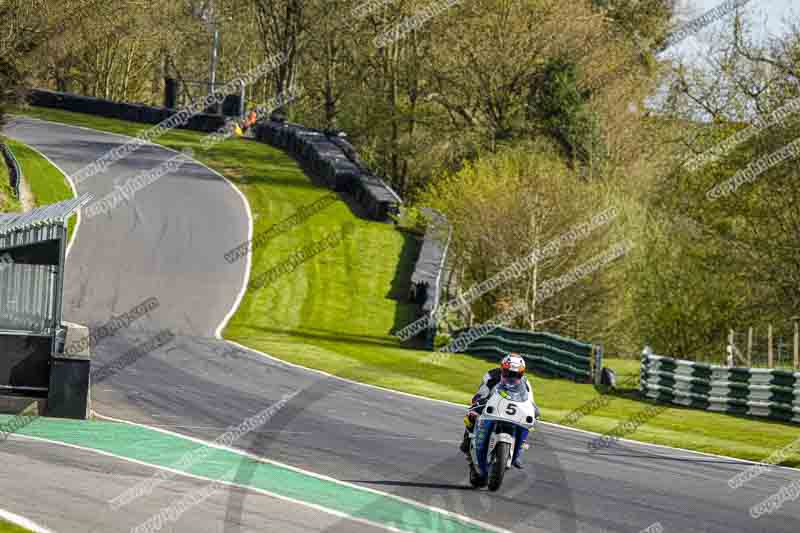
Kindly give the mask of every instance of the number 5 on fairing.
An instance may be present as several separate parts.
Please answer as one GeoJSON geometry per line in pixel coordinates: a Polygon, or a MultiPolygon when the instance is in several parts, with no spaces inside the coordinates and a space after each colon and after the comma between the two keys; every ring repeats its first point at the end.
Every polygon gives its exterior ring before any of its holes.
{"type": "Polygon", "coordinates": [[[505,472],[511,465],[517,452],[516,442],[521,439],[522,431],[533,429],[536,422],[536,410],[530,399],[527,386],[511,386],[499,384],[495,388],[476,424],[471,438],[470,455],[470,484],[476,488],[487,486],[491,492],[498,490],[503,482],[505,472]]]}

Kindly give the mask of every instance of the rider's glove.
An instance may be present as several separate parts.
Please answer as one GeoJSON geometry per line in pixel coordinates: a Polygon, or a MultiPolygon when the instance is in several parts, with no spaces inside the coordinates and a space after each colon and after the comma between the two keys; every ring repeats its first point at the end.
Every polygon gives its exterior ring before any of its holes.
{"type": "Polygon", "coordinates": [[[479,415],[480,414],[471,409],[464,418],[464,422],[465,426],[471,430],[474,426],[476,420],[479,415]]]}
{"type": "Polygon", "coordinates": [[[475,409],[484,407],[488,402],[488,398],[484,398],[478,397],[477,401],[472,402],[472,405],[470,406],[470,410],[474,410],[475,409]]]}

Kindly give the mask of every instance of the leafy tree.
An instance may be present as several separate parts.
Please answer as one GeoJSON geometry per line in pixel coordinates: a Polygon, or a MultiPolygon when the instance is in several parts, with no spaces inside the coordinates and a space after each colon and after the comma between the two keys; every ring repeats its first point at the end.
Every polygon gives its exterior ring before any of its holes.
{"type": "Polygon", "coordinates": [[[568,157],[593,169],[603,162],[604,156],[604,148],[599,116],[588,107],[588,93],[579,89],[576,65],[561,58],[555,58],[546,64],[541,74],[534,79],[529,99],[529,116],[540,121],[545,132],[561,144],[568,157]]]}

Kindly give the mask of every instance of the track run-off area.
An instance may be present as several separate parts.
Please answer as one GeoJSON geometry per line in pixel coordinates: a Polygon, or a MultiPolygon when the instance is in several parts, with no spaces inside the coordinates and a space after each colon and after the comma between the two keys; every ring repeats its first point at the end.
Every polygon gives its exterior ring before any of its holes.
{"type": "MultiPolygon", "coordinates": [[[[247,199],[220,175],[198,163],[188,163],[142,191],[109,214],[81,220],[67,260],[64,320],[96,327],[154,297],[159,307],[96,347],[93,364],[101,367],[165,330],[175,339],[92,387],[92,408],[97,418],[89,422],[34,419],[0,445],[0,462],[9,470],[0,479],[4,508],[57,532],[130,531],[187,494],[206,492],[205,500],[161,526],[161,531],[401,531],[638,532],[657,523],[666,531],[748,532],[753,531],[795,532],[800,519],[800,502],[791,502],[755,520],[747,510],[800,476],[796,470],[775,468],[733,491],[727,481],[750,465],[742,461],[626,441],[609,449],[589,453],[586,444],[597,435],[543,423],[532,439],[524,471],[512,470],[498,494],[470,489],[465,458],[457,449],[463,429],[463,407],[354,383],[286,363],[219,338],[221,329],[237,307],[250,273],[249,262],[226,263],[223,254],[252,235],[247,199]],[[266,412],[257,425],[231,442],[218,442],[227,429],[266,412]],[[159,483],[119,508],[109,502],[158,475],[159,483]]],[[[69,176],[128,139],[123,136],[17,116],[3,133],[35,148],[69,176]]],[[[76,186],[98,199],[126,180],[175,156],[174,151],[148,144],[129,157],[76,186]]]]}

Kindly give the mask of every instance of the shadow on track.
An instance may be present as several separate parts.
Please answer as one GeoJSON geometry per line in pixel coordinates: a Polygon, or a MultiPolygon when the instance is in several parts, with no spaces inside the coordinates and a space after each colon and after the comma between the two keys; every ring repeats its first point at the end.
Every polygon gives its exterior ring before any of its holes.
{"type": "Polygon", "coordinates": [[[470,485],[456,485],[448,484],[426,483],[418,483],[402,481],[384,480],[342,480],[348,483],[368,485],[398,486],[401,487],[412,487],[438,489],[447,490],[462,490],[475,491],[470,485]]]}
{"type": "MultiPolygon", "coordinates": [[[[536,524],[544,520],[548,521],[548,529],[554,529],[564,533],[578,533],[577,515],[570,488],[555,451],[549,444],[546,436],[539,430],[531,440],[531,449],[527,452],[530,463],[523,471],[513,470],[498,493],[472,489],[468,484],[468,463],[455,444],[447,453],[447,458],[408,480],[362,480],[349,482],[369,488],[372,484],[386,487],[390,499],[393,495],[391,489],[416,488],[434,492],[426,495],[400,496],[426,506],[444,510],[517,532],[529,531],[543,527],[536,524]],[[540,481],[538,475],[545,475],[547,482],[540,481]],[[456,471],[459,479],[453,479],[456,471]]],[[[277,432],[285,428],[307,409],[339,391],[361,387],[333,377],[322,377],[301,390],[298,395],[269,421],[269,431],[258,431],[247,448],[258,455],[267,457],[277,432]]],[[[244,491],[228,491],[224,533],[240,533],[245,499],[249,494],[244,491]]],[[[419,525],[419,520],[398,517],[398,521],[389,524],[398,530],[411,532],[442,530],[444,524],[435,513],[427,513],[432,523],[419,525]]],[[[237,484],[248,485],[254,476],[258,464],[251,461],[242,461],[233,480],[237,484]]],[[[323,530],[326,533],[349,533],[350,524],[346,518],[323,530]]],[[[356,515],[380,514],[381,500],[358,509],[356,515]]]]}

